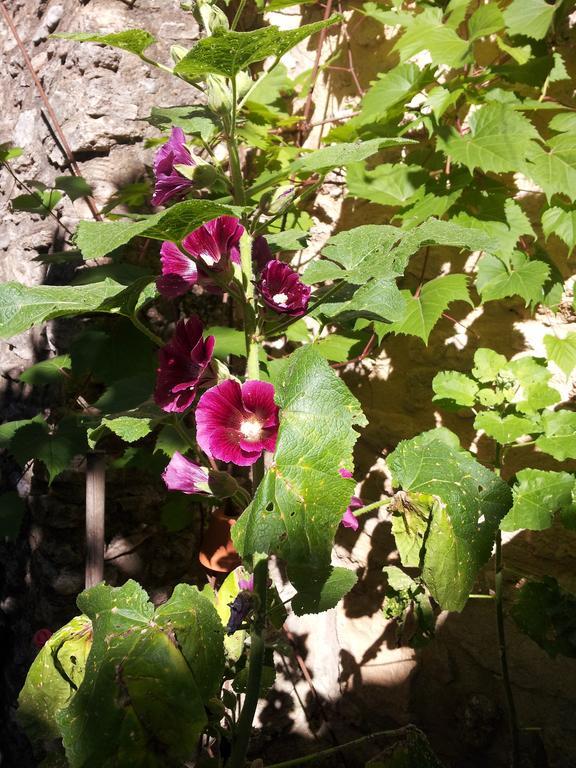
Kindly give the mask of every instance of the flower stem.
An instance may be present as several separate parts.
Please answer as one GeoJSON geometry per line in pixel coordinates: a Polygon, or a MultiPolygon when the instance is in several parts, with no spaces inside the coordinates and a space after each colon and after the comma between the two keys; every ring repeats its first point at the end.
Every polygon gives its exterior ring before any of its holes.
{"type": "Polygon", "coordinates": [[[357,517],[365,513],[386,505],[390,504],[391,499],[387,498],[386,499],[382,499],[376,502],[371,503],[365,506],[353,511],[354,516],[357,517]]]}
{"type": "Polygon", "coordinates": [[[248,749],[252,725],[260,693],[263,666],[264,662],[265,646],[264,636],[266,609],[266,596],[268,576],[268,558],[263,558],[256,563],[254,570],[254,591],[258,598],[258,608],[252,626],[246,695],[238,723],[237,734],[230,759],[226,768],[244,768],[246,761],[246,754],[248,749]]]}

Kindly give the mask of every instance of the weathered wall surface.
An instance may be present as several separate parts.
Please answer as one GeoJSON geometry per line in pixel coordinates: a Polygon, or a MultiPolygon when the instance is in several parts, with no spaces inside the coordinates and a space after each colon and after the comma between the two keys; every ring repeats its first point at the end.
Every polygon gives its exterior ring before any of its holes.
{"type": "MultiPolygon", "coordinates": [[[[301,671],[289,660],[290,679],[282,680],[260,713],[267,732],[261,746],[266,756],[283,758],[290,732],[301,749],[316,734],[325,739],[329,720],[337,740],[411,721],[420,722],[453,767],[502,765],[505,726],[491,601],[473,601],[461,615],[442,616],[437,640],[420,652],[398,643],[393,626],[383,618],[383,566],[397,559],[385,511],[371,516],[357,535],[343,530],[334,559],[358,570],[359,584],[341,606],[320,618],[289,621],[318,697],[305,680],[296,683],[303,705],[288,697],[301,671]]],[[[15,0],[5,3],[16,24],[84,176],[94,188],[99,206],[124,183],[140,179],[153,158],[143,141],[157,133],[143,120],[153,107],[192,102],[195,93],[133,57],[99,47],[46,39],[49,31],[114,31],[129,27],[144,27],[163,40],[187,46],[198,32],[190,17],[180,12],[177,0],[88,0],[53,0],[43,3],[15,0]]],[[[363,498],[373,499],[389,489],[381,458],[397,441],[442,422],[472,441],[472,423],[456,414],[448,418],[431,407],[431,380],[438,369],[467,368],[475,347],[487,345],[509,355],[530,349],[541,352],[544,332],[566,333],[574,318],[529,317],[519,304],[512,301],[488,305],[481,315],[456,315],[461,326],[442,319],[426,349],[418,339],[393,338],[376,361],[364,361],[343,374],[361,400],[371,424],[358,444],[357,461],[363,498]]],[[[82,583],[82,475],[65,475],[50,492],[39,484],[29,523],[30,541],[16,552],[5,552],[0,623],[7,660],[21,672],[30,656],[29,640],[32,629],[64,620],[82,583]]],[[[155,590],[157,599],[176,580],[196,577],[189,562],[196,532],[170,538],[158,528],[158,488],[142,488],[137,477],[119,477],[109,487],[109,580],[133,575],[155,590]]],[[[576,727],[573,716],[576,663],[564,660],[552,661],[511,627],[512,671],[522,722],[544,724],[542,738],[553,768],[576,767],[576,727]]],[[[49,182],[66,170],[66,159],[43,115],[42,105],[10,32],[0,25],[3,79],[1,141],[11,141],[25,150],[13,167],[21,178],[49,182]]],[[[0,280],[20,280],[28,284],[67,282],[69,267],[45,266],[32,260],[37,254],[62,249],[66,233],[55,221],[11,212],[7,203],[18,191],[14,181],[1,170],[0,280]]],[[[13,380],[31,362],[57,351],[67,325],[58,323],[44,332],[32,331],[3,346],[0,360],[4,373],[3,411],[7,419],[29,416],[45,405],[13,380]]],[[[565,531],[553,531],[514,538],[505,548],[507,563],[522,573],[553,573],[563,582],[574,587],[576,538],[565,531]]],[[[327,184],[316,204],[312,251],[334,230],[382,220],[382,211],[364,203],[341,203],[341,184],[327,184]]],[[[351,55],[363,88],[383,68],[392,44],[374,23],[354,18],[351,55]]],[[[358,86],[346,71],[325,71],[316,82],[313,123],[353,110],[358,86]]],[[[90,213],[83,201],[61,205],[61,223],[71,229],[90,213]]],[[[304,43],[288,62],[295,72],[312,67],[315,49],[304,43]]],[[[448,259],[444,252],[431,252],[427,268],[433,276],[448,259]]],[[[18,675],[4,673],[6,697],[4,707],[18,685],[18,675]]],[[[23,748],[11,731],[3,734],[24,767],[23,748]]],[[[273,22],[297,27],[298,16],[275,15],[273,22]]],[[[151,50],[160,61],[168,61],[168,44],[151,50]]],[[[329,33],[325,53],[346,42],[329,33]]],[[[14,468],[6,464],[2,481],[14,482],[14,468]]],[[[314,129],[307,144],[315,147],[323,127],[314,129]]],[[[323,8],[307,6],[304,13],[317,19],[323,8]]],[[[349,757],[347,766],[361,764],[361,752],[349,757]]],[[[347,50],[335,65],[349,66],[347,50]]],[[[412,264],[415,280],[420,276],[421,263],[412,264]]],[[[555,256],[559,263],[566,257],[559,249],[555,256]]]]}

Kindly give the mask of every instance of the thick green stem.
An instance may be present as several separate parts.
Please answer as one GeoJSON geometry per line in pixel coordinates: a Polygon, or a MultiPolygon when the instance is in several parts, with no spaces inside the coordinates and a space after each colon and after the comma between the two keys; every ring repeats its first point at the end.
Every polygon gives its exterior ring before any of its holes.
{"type": "Polygon", "coordinates": [[[232,103],[230,119],[226,131],[226,141],[229,154],[230,168],[230,172],[234,193],[234,202],[238,205],[245,206],[246,199],[242,171],[240,162],[236,137],[237,92],[236,81],[234,76],[230,81],[231,85],[232,99],[232,103]]]}
{"type": "Polygon", "coordinates": [[[246,231],[240,241],[240,248],[242,275],[244,292],[244,315],[247,362],[246,374],[248,379],[259,380],[259,345],[257,340],[256,315],[256,310],[253,279],[252,252],[252,240],[246,231]]]}
{"type": "Polygon", "coordinates": [[[263,666],[264,662],[265,648],[264,634],[266,610],[266,596],[268,576],[268,559],[262,559],[256,565],[254,571],[254,591],[258,599],[258,609],[252,625],[246,697],[245,698],[238,724],[237,734],[230,759],[226,768],[244,768],[248,749],[252,725],[260,693],[263,666]]]}

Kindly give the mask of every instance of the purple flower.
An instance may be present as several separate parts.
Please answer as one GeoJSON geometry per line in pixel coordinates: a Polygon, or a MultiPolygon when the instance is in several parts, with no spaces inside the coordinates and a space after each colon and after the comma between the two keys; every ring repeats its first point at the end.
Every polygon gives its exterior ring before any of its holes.
{"type": "Polygon", "coordinates": [[[180,452],[175,452],[162,474],[162,477],[168,489],[179,491],[186,494],[209,493],[209,471],[186,458],[180,452]]]}
{"type": "Polygon", "coordinates": [[[210,376],[209,367],[215,343],[213,335],[203,339],[203,325],[197,317],[193,316],[177,323],[173,338],[159,352],[159,365],[154,396],[155,402],[166,412],[184,412],[192,403],[196,395],[196,389],[198,385],[207,381],[210,376]]]}
{"type": "Polygon", "coordinates": [[[354,511],[359,509],[364,506],[363,500],[356,496],[352,496],[349,505],[344,514],[341,520],[341,523],[344,527],[353,529],[355,532],[359,527],[359,522],[357,518],[354,514],[354,511]]]}
{"type": "Polygon", "coordinates": [[[152,205],[157,206],[163,205],[172,198],[182,195],[192,186],[193,182],[181,174],[174,166],[179,165],[196,166],[197,164],[185,144],[185,137],[182,128],[172,127],[170,139],[159,148],[155,155],[153,166],[155,178],[155,189],[152,199],[152,205]]]}
{"type": "Polygon", "coordinates": [[[160,250],[162,270],[162,275],[157,279],[156,284],[159,293],[168,298],[174,298],[184,294],[198,281],[198,270],[194,261],[187,256],[172,242],[165,241],[162,245],[160,250]]]}
{"type": "Polygon", "coordinates": [[[198,443],[207,455],[242,466],[253,465],[265,450],[274,451],[278,428],[278,408],[274,402],[274,387],[270,383],[258,381],[248,381],[241,385],[234,380],[225,380],[203,394],[198,403],[195,413],[198,443]]]}
{"type": "Polygon", "coordinates": [[[237,583],[240,590],[249,591],[254,591],[254,574],[248,574],[246,570],[241,566],[235,569],[235,574],[237,583]]]}
{"type": "Polygon", "coordinates": [[[278,260],[274,259],[267,263],[262,271],[258,286],[264,302],[276,312],[285,313],[295,317],[302,315],[307,311],[311,288],[302,283],[297,273],[288,265],[278,260]]]}
{"type": "Polygon", "coordinates": [[[182,242],[183,247],[198,264],[211,270],[225,271],[229,266],[230,261],[240,264],[239,242],[244,230],[238,219],[230,216],[221,216],[213,220],[207,222],[186,236],[182,242]]]}
{"type": "Polygon", "coordinates": [[[264,236],[260,235],[254,238],[252,248],[252,257],[254,264],[256,273],[260,273],[270,261],[274,258],[267,241],[264,236]]]}
{"type": "Polygon", "coordinates": [[[350,470],[343,468],[342,468],[338,470],[341,477],[347,479],[351,479],[353,478],[353,474],[350,470]]]}

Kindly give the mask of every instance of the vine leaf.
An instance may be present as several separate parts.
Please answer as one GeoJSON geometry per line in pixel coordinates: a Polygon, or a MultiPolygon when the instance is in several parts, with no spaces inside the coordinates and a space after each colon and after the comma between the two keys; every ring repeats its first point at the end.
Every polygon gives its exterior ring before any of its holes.
{"type": "Polygon", "coordinates": [[[541,581],[529,581],[522,586],[516,596],[516,600],[511,610],[512,617],[522,632],[532,639],[553,658],[559,654],[574,658],[576,654],[576,597],[571,593],[561,588],[555,579],[547,576],[541,581]]]}
{"type": "Polygon", "coordinates": [[[252,64],[263,60],[270,56],[279,58],[300,42],[315,33],[340,21],[341,17],[336,14],[326,20],[306,25],[296,29],[284,31],[275,26],[266,27],[247,32],[228,31],[202,39],[188,52],[174,68],[174,73],[190,80],[194,80],[208,74],[215,74],[227,77],[235,77],[240,71],[245,70],[252,64]]]}
{"type": "Polygon", "coordinates": [[[576,332],[571,332],[561,339],[553,335],[545,336],[543,341],[547,352],[548,359],[556,364],[563,372],[567,379],[576,367],[576,332]]]}
{"type": "Polygon", "coordinates": [[[529,162],[525,167],[526,174],[541,187],[549,199],[555,194],[561,194],[569,196],[573,201],[576,197],[576,140],[572,134],[561,134],[548,140],[547,147],[549,151],[535,144],[531,146],[528,158],[529,162]]]}
{"type": "Polygon", "coordinates": [[[475,429],[484,431],[487,435],[503,445],[512,443],[522,436],[542,431],[537,424],[531,419],[514,415],[503,416],[494,412],[486,411],[478,414],[475,419],[474,424],[475,429]]]}
{"type": "Polygon", "coordinates": [[[526,304],[536,304],[544,298],[543,287],[550,274],[550,267],[542,261],[529,259],[526,255],[519,251],[513,251],[508,260],[488,254],[484,255],[479,262],[476,286],[484,301],[495,300],[516,295],[524,299],[526,304]]]}
{"type": "Polygon", "coordinates": [[[454,129],[444,133],[439,133],[437,141],[438,145],[454,162],[464,165],[472,172],[478,167],[485,172],[494,172],[499,173],[516,171],[525,164],[525,160],[539,134],[529,120],[507,105],[493,102],[483,106],[468,116],[469,133],[461,135],[454,129]]]}
{"type": "Polygon", "coordinates": [[[352,449],[357,438],[354,426],[367,424],[358,402],[313,345],[307,345],[292,354],[280,374],[275,398],[280,408],[280,427],[274,461],[257,490],[254,500],[241,516],[232,531],[235,546],[242,557],[248,560],[259,552],[269,552],[278,555],[288,563],[288,574],[299,594],[292,606],[299,613],[319,611],[333,606],[352,586],[355,575],[331,567],[331,552],[334,536],[353,491],[353,483],[341,477],[338,470],[352,467],[352,449]]]}
{"type": "Polygon", "coordinates": [[[461,611],[465,605],[479,569],[489,559],[499,522],[511,505],[511,491],[507,484],[492,472],[475,461],[470,454],[446,442],[439,430],[433,430],[401,443],[387,460],[393,475],[395,484],[404,490],[409,503],[415,493],[417,499],[424,495],[434,497],[435,503],[431,510],[428,532],[420,554],[423,578],[430,591],[443,609],[461,611]]]}
{"type": "Polygon", "coordinates": [[[365,141],[346,143],[341,143],[321,148],[304,155],[293,162],[289,169],[294,173],[318,172],[357,163],[375,155],[378,151],[387,147],[416,143],[408,139],[400,138],[376,138],[365,141]]]}
{"type": "Polygon", "coordinates": [[[64,418],[53,431],[44,420],[39,417],[16,428],[9,445],[9,451],[23,468],[30,459],[41,461],[44,465],[48,473],[50,483],[63,471],[68,468],[72,460],[76,455],[84,453],[88,450],[85,430],[80,427],[73,416],[64,418]]]}
{"type": "Polygon", "coordinates": [[[400,334],[419,336],[427,345],[430,333],[450,303],[457,301],[464,301],[471,304],[465,274],[450,274],[444,276],[440,276],[426,283],[422,288],[418,296],[412,294],[408,291],[401,291],[406,300],[406,313],[401,320],[384,327],[385,331],[400,334]]]}
{"type": "Polygon", "coordinates": [[[433,401],[446,401],[452,405],[458,407],[472,407],[475,402],[477,393],[479,388],[476,382],[466,375],[462,373],[454,371],[444,371],[437,374],[432,382],[432,387],[435,393],[433,401]]]}
{"type": "Polygon", "coordinates": [[[513,494],[513,506],[501,522],[500,526],[503,531],[513,531],[521,529],[538,530],[549,528],[552,524],[555,513],[560,512],[563,519],[568,521],[569,527],[573,527],[576,522],[576,500],[574,496],[575,477],[566,472],[545,471],[536,469],[523,469],[517,473],[517,481],[512,490],[513,494]]]}
{"type": "MultiPolygon", "coordinates": [[[[424,50],[428,51],[433,64],[439,65],[443,64],[452,67],[460,67],[466,62],[470,48],[468,42],[459,37],[449,25],[444,23],[442,8],[426,8],[417,15],[408,17],[405,22],[406,30],[393,49],[399,52],[401,62],[409,60],[416,54],[424,50]]],[[[399,23],[403,23],[400,19],[399,23]]]]}
{"type": "Polygon", "coordinates": [[[576,207],[564,207],[554,206],[546,210],[542,215],[542,226],[544,234],[548,238],[552,233],[559,238],[567,245],[571,252],[576,244],[576,207]]]}
{"type": "Polygon", "coordinates": [[[536,445],[540,450],[552,456],[559,461],[563,461],[567,459],[576,459],[576,412],[565,410],[552,412],[547,411],[542,414],[543,435],[537,438],[536,445]]]}
{"type": "Polygon", "coordinates": [[[504,18],[509,35],[521,35],[540,40],[544,38],[550,26],[555,11],[559,3],[549,3],[545,0],[514,0],[504,11],[504,18]]]}
{"type": "Polygon", "coordinates": [[[142,218],[136,221],[123,221],[106,222],[80,221],[76,236],[76,243],[86,260],[99,258],[126,244],[135,237],[142,236],[154,239],[178,242],[190,232],[208,221],[223,215],[240,215],[240,209],[206,200],[195,199],[178,203],[165,210],[142,218]]]}
{"type": "Polygon", "coordinates": [[[177,588],[171,600],[156,612],[143,589],[132,580],[118,589],[101,584],[82,593],[77,600],[80,608],[93,622],[93,642],[82,684],[68,705],[57,716],[69,765],[73,768],[89,765],[145,765],[155,768],[192,759],[201,733],[207,724],[206,696],[215,690],[214,678],[221,675],[223,655],[223,631],[211,597],[185,584],[177,588]],[[216,659],[215,671],[204,668],[207,648],[216,659]]]}
{"type": "Polygon", "coordinates": [[[111,46],[134,54],[142,58],[145,50],[157,41],[151,34],[145,30],[139,29],[132,29],[116,33],[104,34],[88,32],[54,34],[52,37],[81,42],[93,42],[111,46]]]}

